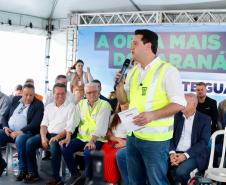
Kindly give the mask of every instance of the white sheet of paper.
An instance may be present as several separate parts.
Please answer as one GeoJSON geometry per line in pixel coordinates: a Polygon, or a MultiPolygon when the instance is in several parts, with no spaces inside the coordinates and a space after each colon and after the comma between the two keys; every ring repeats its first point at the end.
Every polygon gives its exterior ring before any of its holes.
{"type": "Polygon", "coordinates": [[[118,113],[119,116],[121,120],[121,123],[124,124],[125,127],[127,131],[135,131],[143,127],[144,126],[139,126],[134,124],[133,121],[133,117],[137,116],[139,114],[136,108],[131,108],[133,109],[129,109],[118,113]]]}

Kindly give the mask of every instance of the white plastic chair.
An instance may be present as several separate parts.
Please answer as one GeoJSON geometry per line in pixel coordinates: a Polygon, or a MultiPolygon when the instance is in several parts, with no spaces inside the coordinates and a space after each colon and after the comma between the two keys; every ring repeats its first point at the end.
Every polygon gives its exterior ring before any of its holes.
{"type": "MultiPolygon", "coordinates": [[[[7,166],[6,175],[7,175],[12,167],[13,157],[13,150],[16,150],[16,146],[15,143],[7,143],[6,150],[6,160],[7,166]]],[[[37,150],[36,151],[36,155],[38,166],[39,167],[40,167],[41,161],[41,152],[43,151],[37,150]]]]}
{"type": "Polygon", "coordinates": [[[7,143],[6,148],[6,161],[7,165],[6,176],[10,170],[11,166],[12,166],[13,158],[13,150],[16,150],[16,145],[13,143],[7,143]]]}
{"type": "MultiPolygon", "coordinates": [[[[38,148],[40,149],[36,150],[36,154],[37,162],[38,169],[41,169],[42,153],[43,155],[44,149],[42,148],[38,148]]],[[[64,176],[65,174],[66,165],[64,160],[62,156],[61,160],[60,175],[60,176],[64,176]]]]}
{"type": "Polygon", "coordinates": [[[211,147],[211,151],[209,163],[208,168],[205,172],[205,177],[206,177],[212,180],[219,182],[226,182],[226,168],[224,168],[225,153],[226,143],[226,128],[225,126],[225,130],[219,130],[213,133],[211,137],[212,144],[211,147]],[[217,136],[224,134],[223,146],[221,158],[219,167],[217,168],[213,168],[214,153],[215,149],[215,141],[217,136]]]}

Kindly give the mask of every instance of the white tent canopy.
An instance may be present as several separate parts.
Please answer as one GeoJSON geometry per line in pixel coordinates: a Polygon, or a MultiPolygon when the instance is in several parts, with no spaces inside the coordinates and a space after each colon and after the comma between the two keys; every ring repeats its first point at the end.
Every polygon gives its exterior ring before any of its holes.
{"type": "MultiPolygon", "coordinates": [[[[72,22],[73,19],[69,16],[83,13],[124,12],[137,12],[150,11],[173,10],[190,10],[221,9],[225,7],[225,0],[186,0],[182,1],[178,0],[115,0],[9,0],[0,0],[0,30],[22,32],[36,34],[47,35],[46,41],[45,62],[46,66],[45,91],[46,92],[48,88],[48,70],[49,62],[50,42],[52,38],[66,45],[66,68],[75,58],[75,52],[74,43],[69,42],[69,40],[75,41],[76,37],[74,31],[74,26],[71,30],[69,25],[75,26],[76,23],[72,22]]],[[[215,18],[207,11],[207,18],[215,19],[217,23],[219,18],[225,21],[225,10],[222,17],[222,15],[215,18]]],[[[185,14],[187,20],[193,20],[194,18],[187,14],[185,14]]],[[[137,19],[139,23],[140,16],[136,15],[137,19]]],[[[95,16],[90,20],[95,20],[95,16]]],[[[88,20],[91,17],[88,14],[88,20]]],[[[110,17],[105,17],[104,19],[108,19],[110,17]]],[[[105,15],[101,15],[98,19],[105,15]]],[[[171,19],[169,18],[169,24],[171,19]]]]}
{"type": "Polygon", "coordinates": [[[0,0],[0,10],[6,12],[22,14],[26,15],[33,16],[40,18],[48,19],[52,13],[52,18],[56,19],[61,18],[67,18],[67,15],[72,12],[77,13],[103,12],[111,12],[134,11],[139,11],[162,10],[167,10],[171,9],[175,10],[186,9],[219,9],[225,6],[225,0],[186,0],[182,1],[178,0],[158,0],[153,1],[147,0],[19,0],[21,1],[15,0],[0,0]]]}
{"type": "Polygon", "coordinates": [[[0,30],[24,32],[39,34],[45,34],[45,31],[47,28],[48,23],[53,22],[50,24],[54,25],[54,31],[61,31],[67,29],[67,26],[71,24],[70,22],[69,15],[73,14],[84,13],[112,12],[124,12],[147,11],[172,10],[191,10],[218,9],[222,9],[222,7],[225,7],[225,0],[186,0],[182,1],[178,0],[158,0],[153,1],[149,0],[18,0],[0,0],[0,30]]]}

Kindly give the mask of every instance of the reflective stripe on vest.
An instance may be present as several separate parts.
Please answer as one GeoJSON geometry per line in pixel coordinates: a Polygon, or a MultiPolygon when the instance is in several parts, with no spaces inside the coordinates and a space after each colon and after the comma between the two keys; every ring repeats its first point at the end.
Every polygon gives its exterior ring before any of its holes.
{"type": "MultiPolygon", "coordinates": [[[[132,69],[131,74],[128,78],[132,79],[128,79],[130,83],[130,101],[129,108],[137,108],[138,112],[144,112],[157,110],[167,106],[170,102],[165,91],[162,86],[163,77],[166,71],[170,66],[170,64],[165,62],[158,59],[158,62],[154,63],[150,70],[147,73],[145,77],[141,83],[139,80],[140,75],[140,71],[137,66],[136,68],[132,69]],[[140,82],[142,85],[141,87],[140,82]]],[[[147,123],[144,127],[138,130],[133,132],[136,137],[144,140],[157,141],[164,141],[172,138],[173,132],[173,117],[167,117],[147,123]]],[[[131,132],[128,134],[131,135],[131,132]]]]}
{"type": "MultiPolygon", "coordinates": [[[[81,115],[81,120],[79,126],[79,131],[77,135],[77,138],[82,140],[86,142],[91,140],[92,136],[92,134],[96,129],[96,118],[99,111],[100,111],[106,106],[107,102],[103,100],[99,99],[91,113],[89,110],[88,105],[88,100],[86,99],[83,100],[82,99],[79,103],[81,115]]],[[[103,138],[98,138],[97,140],[101,141],[105,139],[103,138]]]]}

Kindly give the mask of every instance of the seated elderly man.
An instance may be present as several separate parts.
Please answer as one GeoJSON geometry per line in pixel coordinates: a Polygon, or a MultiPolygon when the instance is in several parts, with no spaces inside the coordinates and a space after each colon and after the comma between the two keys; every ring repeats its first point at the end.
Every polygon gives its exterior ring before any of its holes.
{"type": "Polygon", "coordinates": [[[64,185],[59,175],[61,160],[61,151],[60,146],[58,142],[64,136],[60,133],[65,129],[68,133],[75,129],[74,125],[76,114],[76,109],[74,104],[66,100],[66,91],[67,93],[66,86],[63,84],[58,83],[54,85],[53,90],[54,102],[47,105],[44,112],[44,116],[41,124],[40,135],[37,135],[31,138],[27,141],[27,145],[28,169],[28,174],[25,180],[26,183],[33,183],[39,179],[37,166],[35,154],[36,150],[40,147],[46,149],[50,148],[51,156],[52,178],[45,185],[64,185]]]}
{"type": "Polygon", "coordinates": [[[85,95],[87,99],[81,100],[77,106],[78,112],[79,110],[79,115],[76,119],[75,125],[78,126],[78,133],[76,138],[71,138],[72,132],[66,132],[66,138],[59,143],[62,145],[62,153],[65,161],[71,174],[71,177],[66,184],[76,184],[82,177],[76,167],[77,161],[74,159],[73,154],[78,151],[84,151],[85,167],[86,176],[91,178],[91,169],[90,150],[99,150],[101,147],[108,128],[109,120],[111,112],[109,103],[107,101],[99,99],[100,92],[97,84],[92,82],[85,84],[85,95]]]}
{"type": "MultiPolygon", "coordinates": [[[[41,121],[43,117],[44,108],[43,103],[35,98],[35,93],[34,86],[30,84],[25,84],[23,87],[22,97],[20,96],[16,96],[13,98],[9,108],[5,115],[8,121],[3,127],[4,130],[0,130],[0,146],[4,146],[8,142],[14,143],[15,142],[18,154],[19,164],[19,172],[16,178],[17,181],[22,181],[25,177],[27,172],[27,168],[26,143],[29,138],[39,133],[40,125],[41,121]]],[[[6,164],[2,157],[0,153],[0,171],[1,173],[6,166],[6,164]]]]}
{"type": "Polygon", "coordinates": [[[211,118],[204,114],[196,111],[197,102],[198,103],[196,95],[189,93],[184,96],[185,97],[187,101],[187,105],[185,109],[181,112],[177,113],[174,118],[174,132],[173,137],[171,141],[170,152],[170,164],[169,175],[171,183],[174,184],[173,180],[174,181],[179,182],[183,185],[187,185],[187,183],[190,177],[190,172],[197,168],[201,172],[207,168],[209,157],[208,143],[210,139],[211,133],[211,118]]]}

